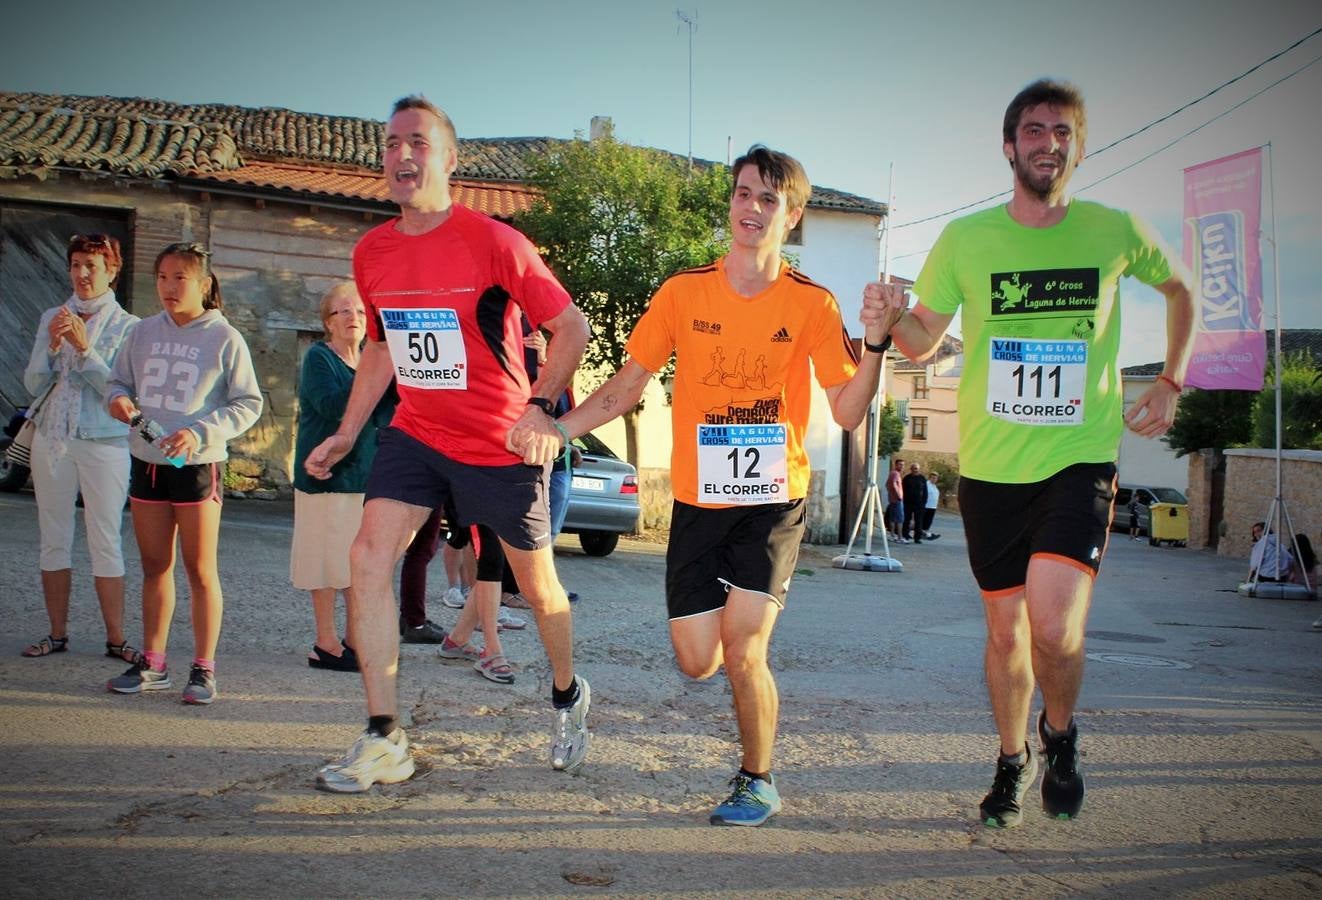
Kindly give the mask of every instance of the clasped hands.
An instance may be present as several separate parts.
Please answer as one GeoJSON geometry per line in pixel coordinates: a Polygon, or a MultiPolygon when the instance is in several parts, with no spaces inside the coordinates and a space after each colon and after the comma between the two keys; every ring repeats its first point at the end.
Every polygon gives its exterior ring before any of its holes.
{"type": "Polygon", "coordinates": [[[540,466],[558,459],[564,452],[566,439],[551,417],[537,407],[529,406],[507,433],[506,446],[511,452],[522,456],[526,465],[540,466]]]}

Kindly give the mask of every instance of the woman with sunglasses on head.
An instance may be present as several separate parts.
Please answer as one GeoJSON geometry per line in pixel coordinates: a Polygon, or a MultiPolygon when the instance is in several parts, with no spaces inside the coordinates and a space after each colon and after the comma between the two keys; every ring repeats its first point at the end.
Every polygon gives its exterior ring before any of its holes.
{"type": "Polygon", "coordinates": [[[103,234],[72,236],[65,253],[73,292],[66,302],[42,314],[23,382],[38,403],[30,458],[39,518],[41,582],[50,625],[48,636],[22,650],[25,657],[42,657],[68,650],[68,615],[72,584],[72,553],[76,498],[81,490],[94,583],[106,631],[106,655],[132,662],[137,652],[124,638],[124,566],[121,537],[122,514],[128,487],[128,428],[107,414],[104,397],[116,355],[138,319],[120,308],[113,287],[123,264],[118,240],[103,234]]]}
{"type": "Polygon", "coordinates": [[[257,422],[263,403],[248,349],[241,335],[223,318],[220,285],[210,269],[210,254],[198,243],[169,244],[156,258],[154,271],[162,312],[141,322],[120,352],[107,395],[110,415],[132,426],[130,445],[132,460],[129,490],[135,533],[142,560],[144,653],[131,669],[108,682],[108,689],[125,694],[168,689],[172,685],[166,662],[166,644],[175,605],[174,550],[177,535],[190,587],[195,656],[183,697],[185,704],[210,704],[216,696],[215,653],[220,633],[223,605],[217,567],[217,547],[222,497],[222,466],[227,457],[227,444],[257,422]]]}

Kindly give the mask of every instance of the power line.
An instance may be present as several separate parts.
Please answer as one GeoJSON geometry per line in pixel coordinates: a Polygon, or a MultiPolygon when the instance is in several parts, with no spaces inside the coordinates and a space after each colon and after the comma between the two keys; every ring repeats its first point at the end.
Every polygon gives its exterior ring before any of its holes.
{"type": "MultiPolygon", "coordinates": [[[[1240,108],[1275,87],[1322,61],[1322,54],[1230,107],[1140,158],[1102,177],[1079,188],[1072,193],[1078,194],[1088,190],[1147,161],[1240,108]]],[[[909,258],[925,254],[931,250],[930,245],[928,248],[893,257],[894,260],[909,258]]],[[[1012,193],[1012,191],[1006,191],[987,199],[994,199],[1012,193]]],[[[980,204],[976,203],[959,208],[962,210],[980,204]]],[[[918,224],[927,219],[905,224],[918,224]]],[[[897,224],[896,228],[905,227],[897,224]]]]}
{"type": "MultiPolygon", "coordinates": [[[[1088,154],[1091,159],[1133,138],[1168,120],[1241,80],[1304,43],[1322,33],[1321,26],[1290,45],[1268,57],[1244,72],[1195,99],[1188,102],[1173,111],[1110,143],[1099,149],[1088,154]]],[[[913,226],[949,216],[993,201],[1012,194],[1012,190],[1006,190],[979,200],[936,214],[893,226],[897,229],[913,226]]],[[[1252,99],[1317,62],[1316,59],[1279,80],[1248,99],[1252,99]]],[[[1160,149],[1165,149],[1194,132],[1192,131],[1160,149]]],[[[1246,100],[1226,111],[1223,115],[1243,105],[1246,100]]],[[[1217,120],[1219,116],[1204,123],[1200,128],[1217,120]]],[[[1150,156],[1136,162],[1142,162],[1150,156]]],[[[1098,181],[1088,187],[1102,182],[1098,181]]],[[[1117,172],[1106,178],[1114,176],[1117,172]]]]}

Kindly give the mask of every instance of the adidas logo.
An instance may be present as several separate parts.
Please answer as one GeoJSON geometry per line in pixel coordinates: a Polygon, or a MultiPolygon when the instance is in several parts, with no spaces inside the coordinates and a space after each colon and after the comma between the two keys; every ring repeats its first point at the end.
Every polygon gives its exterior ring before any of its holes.
{"type": "Polygon", "coordinates": [[[779,342],[783,343],[788,342],[792,342],[792,338],[785,327],[781,327],[771,338],[771,342],[779,342]]]}

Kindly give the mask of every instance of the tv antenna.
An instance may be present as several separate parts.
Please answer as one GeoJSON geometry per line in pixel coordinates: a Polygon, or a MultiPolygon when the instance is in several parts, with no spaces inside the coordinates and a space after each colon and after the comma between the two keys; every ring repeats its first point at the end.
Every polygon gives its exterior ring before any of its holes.
{"type": "Polygon", "coordinates": [[[692,170],[693,158],[692,145],[693,123],[693,36],[697,26],[698,13],[696,7],[691,14],[676,7],[675,14],[680,24],[677,28],[677,35],[681,28],[687,28],[688,36],[688,159],[689,170],[692,170]]]}

